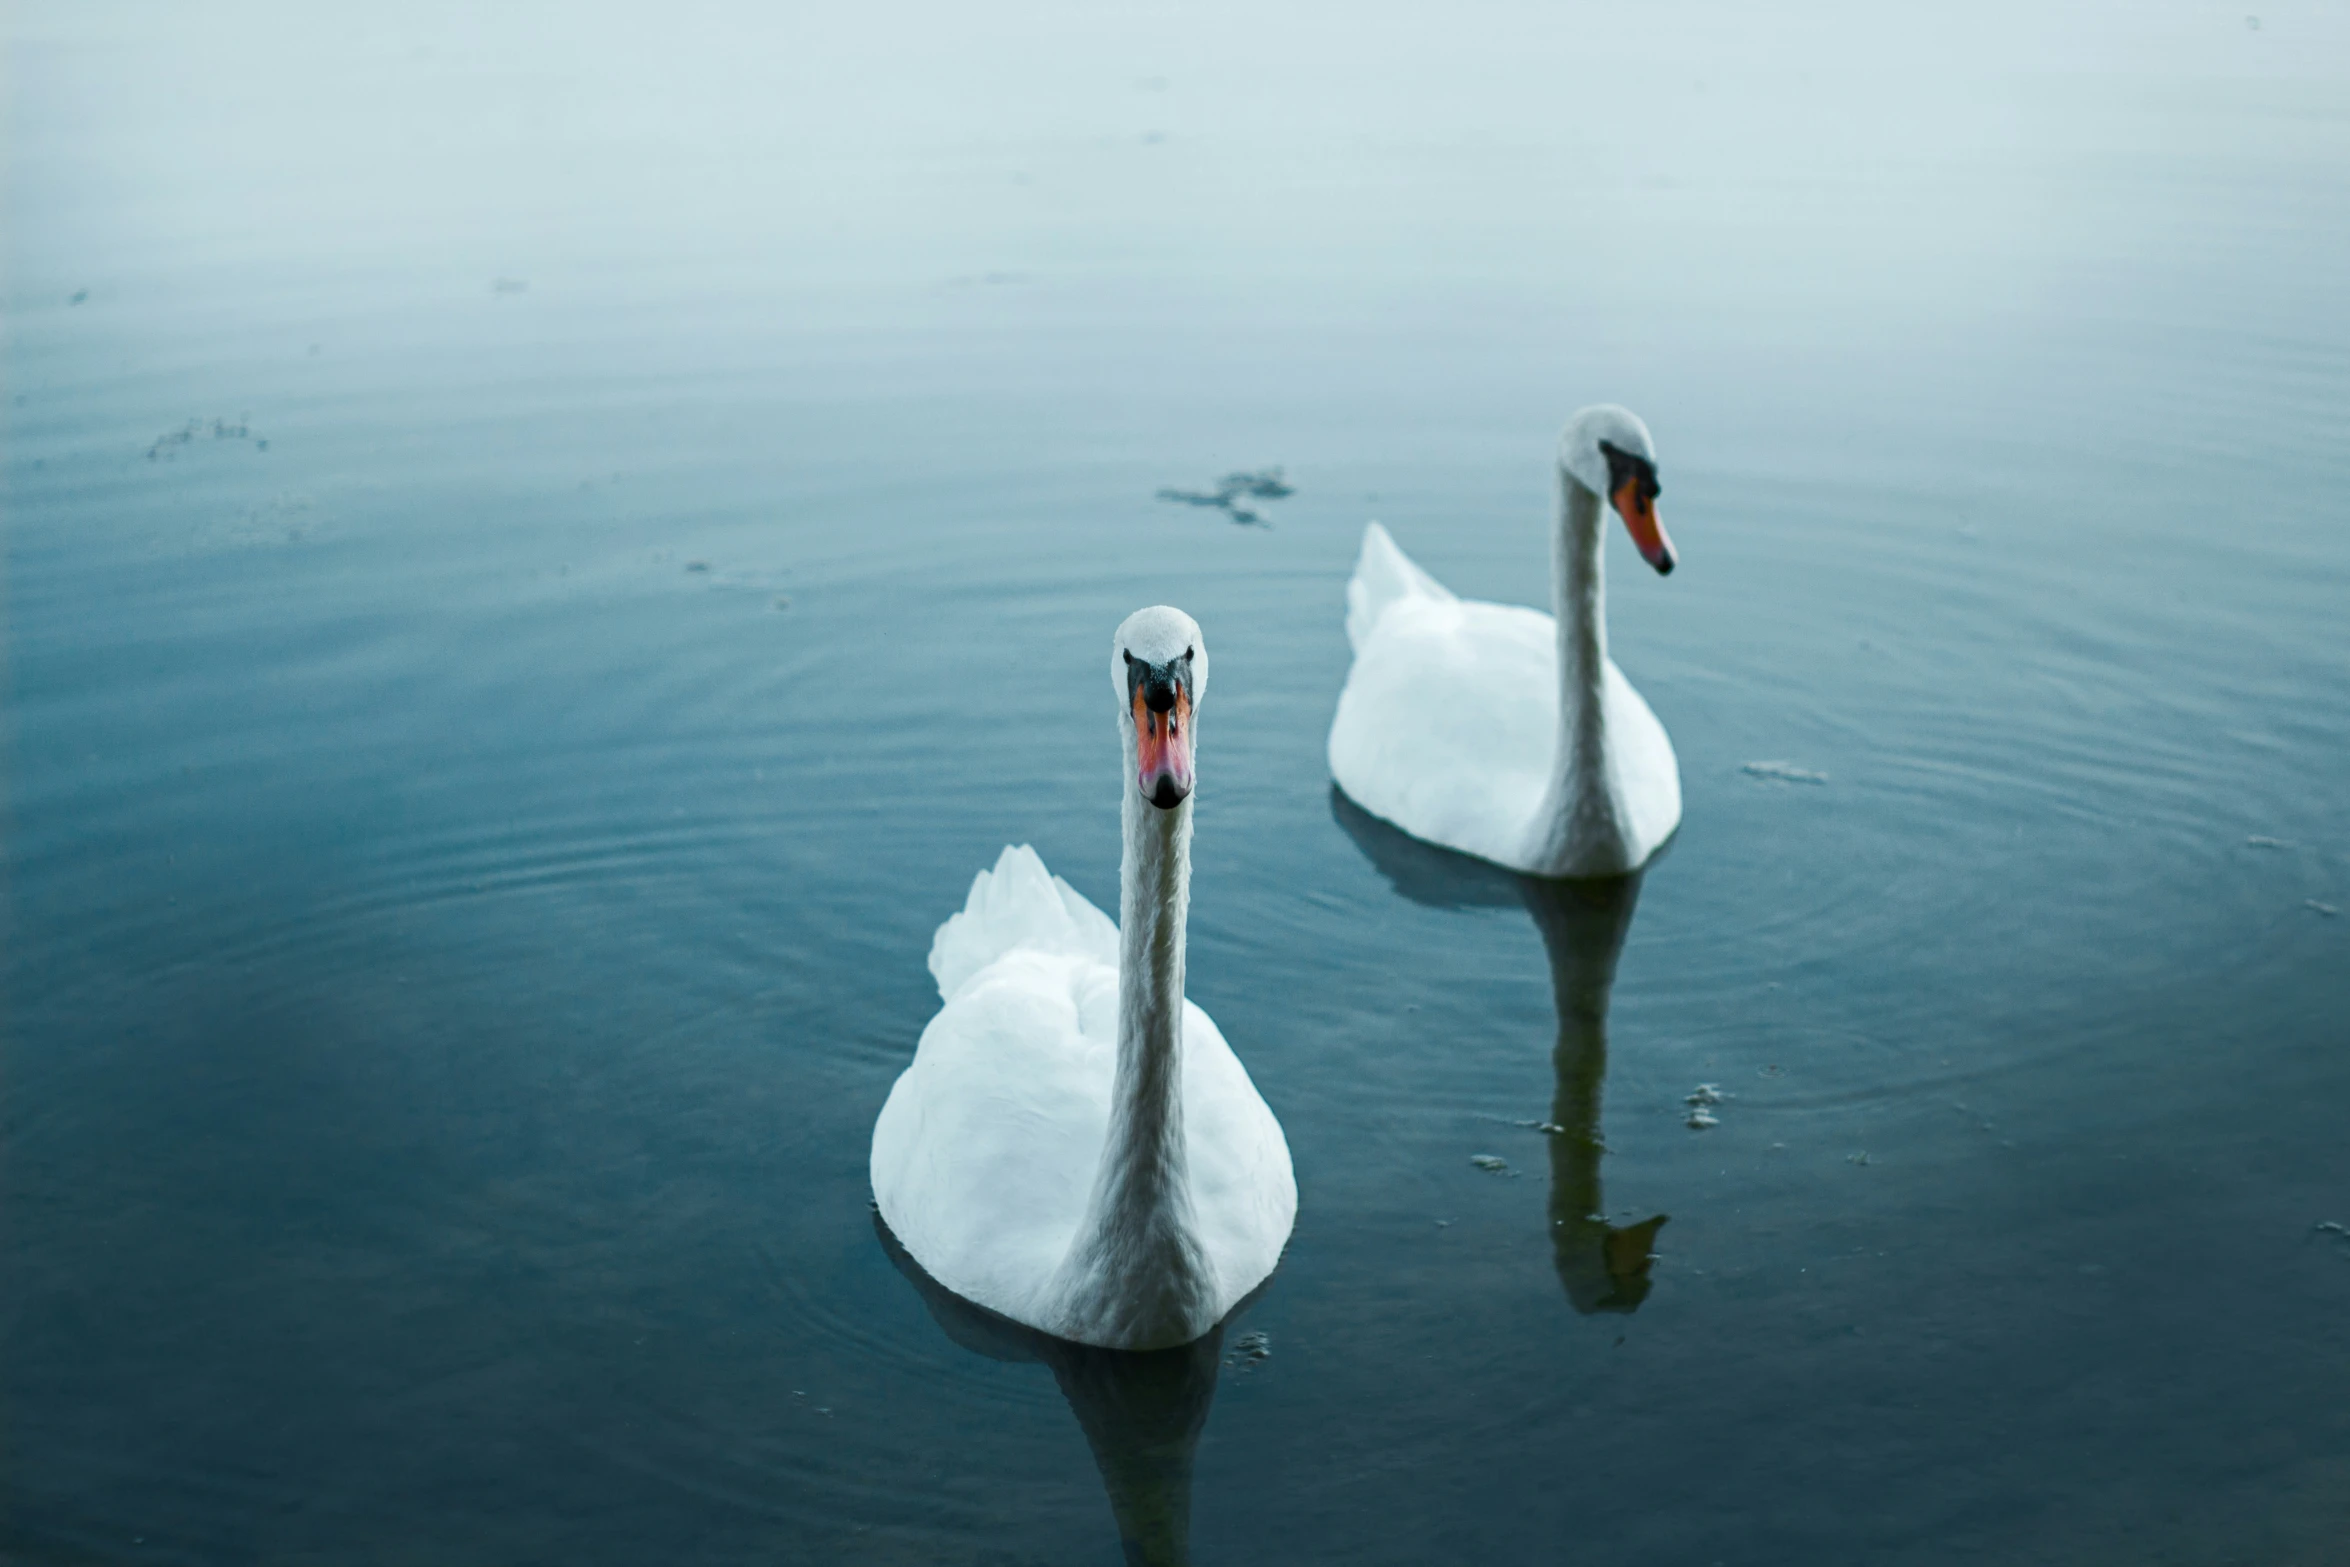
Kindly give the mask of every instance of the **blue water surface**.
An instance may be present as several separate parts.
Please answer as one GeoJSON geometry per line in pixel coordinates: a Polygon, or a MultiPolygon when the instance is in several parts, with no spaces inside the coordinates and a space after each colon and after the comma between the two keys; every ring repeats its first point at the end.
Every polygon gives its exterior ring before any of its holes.
{"type": "Polygon", "coordinates": [[[1447,7],[401,9],[73,5],[12,14],[6,235],[6,900],[0,1548],[27,1563],[1205,1563],[2325,1563],[2350,1535],[2350,655],[2349,24],[2328,7],[1447,7]],[[1103,1363],[957,1313],[876,1232],[864,1167],[871,1121],[937,1000],[922,959],[975,872],[1016,841],[1114,909],[1119,778],[1106,649],[1127,611],[1164,600],[1200,619],[1217,664],[1202,731],[1189,979],[1287,1127],[1302,1193],[1296,1236],[1272,1283],[1209,1345],[1148,1364],[1103,1363]],[[1613,650],[1679,747],[1685,827],[1637,886],[1546,890],[1410,844],[1332,795],[1321,746],[1347,662],[1342,587],[1369,518],[1462,594],[1541,601],[1557,425],[1591,400],[1624,401],[1651,423],[1682,569],[1660,580],[1611,540],[1613,650]],[[1294,487],[1254,528],[1156,495],[1275,463],[1294,487]]]}

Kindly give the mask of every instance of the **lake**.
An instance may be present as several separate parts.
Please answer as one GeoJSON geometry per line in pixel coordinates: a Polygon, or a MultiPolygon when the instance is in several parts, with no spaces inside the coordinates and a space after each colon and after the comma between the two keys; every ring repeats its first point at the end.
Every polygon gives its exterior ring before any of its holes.
{"type": "Polygon", "coordinates": [[[95,3],[17,9],[9,44],[0,1554],[33,1563],[1715,1563],[2327,1563],[2350,1530],[2350,266],[2350,16],[2329,7],[1567,8],[1101,7],[170,9],[95,3]],[[1189,980],[1287,1128],[1301,1209],[1282,1267],[1218,1336],[1172,1356],[1104,1359],[984,1321],[928,1283],[874,1222],[865,1164],[873,1118],[936,1004],[928,940],[1007,842],[1116,908],[1119,763],[1103,660],[1119,620],[1156,601],[1196,615],[1217,661],[1202,718],[1189,980]],[[1334,795],[1322,747],[1347,664],[1343,586],[1368,519],[1463,595],[1543,603],[1557,427],[1603,399],[1648,420],[1681,569],[1661,580],[1613,537],[1612,650],[1679,748],[1684,826],[1636,884],[1544,886],[1415,844],[1334,795]],[[1294,489],[1251,525],[1157,495],[1274,464],[1294,489]]]}

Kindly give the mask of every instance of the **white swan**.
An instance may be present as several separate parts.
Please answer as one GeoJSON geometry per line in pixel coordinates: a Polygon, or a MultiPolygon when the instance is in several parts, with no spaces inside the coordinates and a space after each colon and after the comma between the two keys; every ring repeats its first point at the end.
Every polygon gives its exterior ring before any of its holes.
{"type": "Polygon", "coordinates": [[[928,963],[944,1001],[876,1121],[869,1168],[880,1215],[921,1268],[956,1294],[1045,1333],[1111,1349],[1156,1349],[1187,1343],[1207,1332],[1273,1270],[1293,1224],[1297,1193],[1282,1129],[1212,1021],[1183,995],[1196,719],[1208,676],[1207,652],[1195,621],[1160,606],[1135,613],[1117,631],[1111,665],[1125,753],[1120,926],[1047,870],[1030,847],[1012,847],[976,878],[964,909],[937,930],[928,963]]]}
{"type": "Polygon", "coordinates": [[[1675,830],[1682,810],[1676,757],[1662,724],[1607,655],[1600,496],[1608,496],[1644,557],[1662,575],[1674,569],[1675,553],[1656,516],[1654,448],[1644,423],[1624,408],[1601,404],[1574,414],[1561,437],[1559,518],[1553,553],[1553,616],[1514,606],[1460,600],[1404,555],[1378,522],[1369,523],[1348,592],[1347,632],[1355,657],[1329,736],[1329,762],[1335,782],[1359,805],[1417,837],[1530,874],[1558,877],[1620,874],[1640,867],[1675,830]]]}

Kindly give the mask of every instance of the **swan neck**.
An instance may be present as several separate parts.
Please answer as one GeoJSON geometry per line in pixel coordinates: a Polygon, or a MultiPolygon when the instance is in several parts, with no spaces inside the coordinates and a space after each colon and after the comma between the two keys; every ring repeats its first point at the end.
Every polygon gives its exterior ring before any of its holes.
{"type": "Polygon", "coordinates": [[[1553,548],[1553,599],[1560,653],[1562,732],[1582,742],[1599,740],[1604,718],[1603,690],[1607,642],[1602,515],[1602,498],[1562,467],[1559,518],[1553,548]]]}
{"type": "Polygon", "coordinates": [[[1112,1129],[1113,1140],[1123,1124],[1138,1139],[1174,1134],[1174,1151],[1180,1152],[1181,1099],[1178,1091],[1181,1054],[1192,803],[1188,798],[1171,809],[1160,810],[1128,786],[1123,809],[1125,845],[1121,869],[1119,1036],[1112,1129]]]}
{"type": "Polygon", "coordinates": [[[1193,801],[1164,810],[1142,799],[1134,783],[1134,739],[1128,732],[1124,790],[1117,1046],[1106,1139],[1086,1211],[1062,1267],[1059,1331],[1065,1338],[1122,1348],[1157,1348],[1190,1342],[1214,1323],[1214,1274],[1196,1233],[1189,1183],[1182,1097],[1185,946],[1193,801]]]}
{"type": "Polygon", "coordinates": [[[1561,466],[1558,522],[1553,547],[1553,597],[1560,683],[1558,735],[1553,774],[1534,822],[1525,868],[1549,876],[1607,874],[1624,869],[1629,854],[1611,781],[1606,699],[1607,647],[1601,498],[1561,466]]]}

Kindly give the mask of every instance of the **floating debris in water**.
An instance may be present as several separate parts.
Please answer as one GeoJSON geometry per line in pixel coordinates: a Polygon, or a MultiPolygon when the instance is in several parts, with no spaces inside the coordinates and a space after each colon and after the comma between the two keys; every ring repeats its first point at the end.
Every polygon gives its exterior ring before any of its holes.
{"type": "Polygon", "coordinates": [[[243,414],[233,423],[224,418],[192,419],[185,424],[156,438],[146,451],[148,461],[172,460],[179,448],[187,446],[208,433],[212,440],[253,440],[257,451],[267,451],[268,441],[253,436],[243,414]]]}
{"type": "Polygon", "coordinates": [[[1156,492],[1158,499],[1177,503],[1223,510],[1236,524],[1270,528],[1270,524],[1259,511],[1242,503],[1243,499],[1278,500],[1294,494],[1294,488],[1285,481],[1283,468],[1275,466],[1253,471],[1238,471],[1224,475],[1209,492],[1165,487],[1156,492]]]}
{"type": "Polygon", "coordinates": [[[1859,1166],[1865,1166],[1871,1163],[1869,1155],[1865,1150],[1846,1155],[1847,1162],[1859,1166]]]}
{"type": "Polygon", "coordinates": [[[1236,472],[1225,475],[1218,483],[1218,493],[1244,493],[1257,499],[1283,499],[1295,494],[1294,488],[1285,481],[1283,469],[1278,465],[1261,470],[1236,472]]]}
{"type": "Polygon", "coordinates": [[[2313,1228],[2317,1233],[2328,1233],[2350,1240],[2350,1226],[2338,1221],[2327,1221],[2318,1221],[2313,1228]]]}
{"type": "Polygon", "coordinates": [[[711,569],[708,560],[688,560],[684,565],[684,570],[689,573],[708,573],[711,569]]]}
{"type": "Polygon", "coordinates": [[[68,300],[69,305],[78,305],[86,301],[89,296],[89,292],[86,288],[77,291],[70,296],[68,300]]]}
{"type": "Polygon", "coordinates": [[[1685,1097],[1684,1103],[1694,1106],[1718,1104],[1730,1097],[1719,1089],[1717,1084],[1709,1083],[1700,1083],[1691,1094],[1685,1097]]]}
{"type": "Polygon", "coordinates": [[[2325,917],[2335,917],[2339,912],[2337,907],[2313,898],[2304,900],[2305,906],[2325,917]]]}
{"type": "Polygon", "coordinates": [[[1756,761],[1742,764],[1741,771],[1751,776],[1778,782],[1824,785],[1829,781],[1826,773],[1803,768],[1785,761],[1756,761]]]}
{"type": "Polygon", "coordinates": [[[1719,1089],[1715,1083],[1700,1083],[1695,1090],[1684,1098],[1684,1104],[1689,1107],[1686,1124],[1691,1130],[1704,1130],[1720,1124],[1710,1107],[1720,1104],[1730,1097],[1719,1089]]]}
{"type": "Polygon", "coordinates": [[[1250,1369],[1270,1359],[1272,1353],[1270,1333],[1263,1331],[1251,1331],[1240,1336],[1223,1362],[1227,1365],[1242,1370],[1250,1369]]]}
{"type": "Polygon", "coordinates": [[[2293,841],[2266,835],[2254,834],[2247,837],[2246,842],[2249,846],[2273,849],[2283,849],[2295,847],[2293,841]]]}
{"type": "Polygon", "coordinates": [[[1479,1169],[1491,1173],[1512,1175],[1516,1174],[1506,1160],[1498,1156],[1489,1154],[1478,1154],[1470,1156],[1470,1163],[1479,1169]]]}
{"type": "Polygon", "coordinates": [[[1707,1130],[1719,1124],[1718,1117],[1702,1106],[1690,1108],[1685,1124],[1692,1130],[1707,1130]]]}

